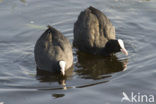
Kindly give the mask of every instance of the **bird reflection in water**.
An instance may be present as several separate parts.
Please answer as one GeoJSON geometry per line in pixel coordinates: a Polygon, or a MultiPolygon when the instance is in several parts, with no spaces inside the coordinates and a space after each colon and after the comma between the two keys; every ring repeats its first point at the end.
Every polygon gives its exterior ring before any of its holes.
{"type": "Polygon", "coordinates": [[[51,95],[55,98],[60,98],[65,96],[65,94],[55,94],[57,93],[51,95]]]}
{"type": "Polygon", "coordinates": [[[73,71],[73,67],[72,67],[66,71],[66,75],[64,76],[63,76],[58,73],[59,74],[55,73],[52,73],[45,71],[37,69],[37,79],[41,81],[39,82],[58,82],[61,86],[62,84],[63,89],[66,90],[67,89],[66,84],[66,80],[68,80],[72,77],[73,71]]]}
{"type": "MultiPolygon", "coordinates": [[[[60,74],[55,74],[47,72],[37,69],[37,77],[40,82],[57,82],[62,86],[65,91],[68,87],[66,87],[66,80],[67,80],[71,79],[73,75],[73,70],[75,73],[75,74],[79,76],[83,79],[89,79],[98,80],[111,77],[111,74],[114,73],[126,70],[128,61],[128,59],[119,60],[117,57],[117,56],[114,55],[106,57],[94,55],[92,55],[84,53],[78,51],[76,54],[77,56],[77,61],[74,66],[74,71],[73,68],[73,67],[68,70],[67,71],[65,76],[61,76],[60,74]]],[[[86,87],[86,84],[85,86],[74,86],[78,88],[85,87],[86,87]]],[[[87,86],[96,85],[96,83],[92,84],[87,86]]],[[[98,84],[102,83],[103,83],[104,82],[98,82],[100,83],[98,84]]],[[[107,82],[108,81],[104,81],[105,84],[105,82],[107,82]]]]}
{"type": "Polygon", "coordinates": [[[91,55],[83,53],[78,51],[77,54],[78,59],[77,59],[78,61],[76,65],[77,69],[76,68],[76,73],[80,76],[82,77],[80,78],[90,79],[94,79],[94,80],[106,78],[111,77],[111,74],[117,72],[123,71],[126,70],[128,61],[128,59],[119,60],[117,57],[117,56],[114,55],[106,57],[100,56],[91,55]]]}

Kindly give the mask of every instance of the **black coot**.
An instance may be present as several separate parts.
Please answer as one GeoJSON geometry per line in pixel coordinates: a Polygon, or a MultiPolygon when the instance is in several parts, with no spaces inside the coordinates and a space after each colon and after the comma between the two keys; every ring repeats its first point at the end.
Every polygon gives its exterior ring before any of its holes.
{"type": "Polygon", "coordinates": [[[35,59],[37,67],[37,69],[46,71],[51,72],[58,72],[63,74],[64,75],[66,70],[70,68],[72,66],[73,62],[73,58],[72,47],[69,41],[69,40],[62,35],[59,31],[54,28],[50,26],[48,26],[48,28],[41,36],[36,43],[34,51],[35,59]]]}
{"type": "Polygon", "coordinates": [[[124,45],[123,41],[120,39],[116,40],[115,33],[115,28],[110,21],[102,12],[95,8],[90,6],[90,7],[81,12],[78,18],[78,19],[74,25],[74,38],[73,45],[81,51],[92,54],[104,55],[105,56],[121,51],[125,54],[128,55],[128,53],[125,48],[124,45]]]}

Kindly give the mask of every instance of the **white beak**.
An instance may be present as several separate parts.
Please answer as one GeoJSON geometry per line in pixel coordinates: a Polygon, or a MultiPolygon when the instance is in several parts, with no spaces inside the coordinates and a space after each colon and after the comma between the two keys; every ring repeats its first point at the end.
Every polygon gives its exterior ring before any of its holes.
{"type": "Polygon", "coordinates": [[[61,73],[64,77],[65,73],[65,69],[61,69],[61,73]]]}
{"type": "Polygon", "coordinates": [[[59,61],[59,64],[61,69],[60,70],[63,76],[65,75],[65,70],[66,62],[64,61],[59,61]]]}
{"type": "Polygon", "coordinates": [[[127,57],[128,53],[124,46],[123,40],[119,39],[118,38],[118,42],[121,48],[121,52],[125,54],[127,57]]]}
{"type": "Polygon", "coordinates": [[[127,56],[128,54],[127,50],[124,48],[120,50],[122,51],[121,52],[127,56]]]}

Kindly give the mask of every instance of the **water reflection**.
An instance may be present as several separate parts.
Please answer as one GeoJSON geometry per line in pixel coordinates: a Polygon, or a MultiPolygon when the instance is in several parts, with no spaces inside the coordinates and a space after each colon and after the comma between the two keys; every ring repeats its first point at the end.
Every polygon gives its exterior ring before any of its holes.
{"type": "Polygon", "coordinates": [[[56,98],[64,97],[66,95],[64,94],[52,94],[53,97],[56,98]]]}
{"type": "MultiPolygon", "coordinates": [[[[68,89],[68,87],[66,85],[66,80],[67,80],[71,79],[73,75],[73,71],[75,71],[77,75],[84,79],[90,79],[97,80],[106,78],[111,77],[111,74],[117,72],[124,71],[127,67],[128,59],[119,60],[115,55],[114,55],[110,57],[106,57],[91,55],[83,53],[78,51],[76,54],[77,56],[77,61],[75,65],[75,70],[73,70],[73,67],[70,69],[66,71],[66,75],[64,77],[58,74],[55,74],[44,71],[37,69],[37,79],[41,82],[57,82],[61,85],[64,90],[68,89]]],[[[92,83],[92,84],[77,85],[74,87],[79,88],[80,88],[94,85],[102,83],[106,83],[108,81],[104,80],[106,81],[92,83]]]]}
{"type": "Polygon", "coordinates": [[[52,73],[37,69],[37,74],[36,75],[38,76],[36,76],[39,81],[42,82],[57,82],[61,85],[62,85],[64,90],[68,89],[66,87],[66,80],[70,79],[72,77],[73,73],[73,67],[72,67],[66,71],[66,75],[65,76],[59,75],[61,74],[52,73]]]}
{"type": "Polygon", "coordinates": [[[93,80],[101,79],[109,77],[111,77],[111,75],[109,74],[113,73],[123,71],[127,68],[128,59],[120,60],[114,55],[110,57],[106,57],[90,55],[80,52],[77,52],[78,59],[78,63],[75,65],[79,68],[76,71],[78,75],[82,77],[82,78],[89,79],[95,79],[93,80]]]}

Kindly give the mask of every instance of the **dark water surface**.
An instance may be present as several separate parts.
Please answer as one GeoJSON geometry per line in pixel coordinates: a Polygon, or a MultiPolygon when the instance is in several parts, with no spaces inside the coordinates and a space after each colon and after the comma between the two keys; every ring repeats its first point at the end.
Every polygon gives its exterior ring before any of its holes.
{"type": "MultiPolygon", "coordinates": [[[[0,0],[0,102],[4,102],[4,104],[127,104],[128,102],[120,102],[123,96],[122,93],[125,92],[129,97],[132,92],[136,93],[154,95],[156,101],[156,84],[155,80],[156,76],[156,14],[156,0],[54,0],[0,0]],[[125,41],[126,47],[129,52],[129,56],[126,57],[119,53],[112,57],[106,57],[92,56],[77,52],[73,48],[74,54],[74,71],[70,71],[68,76],[64,79],[54,78],[49,76],[43,77],[37,77],[33,51],[35,43],[38,38],[45,30],[48,24],[53,26],[62,32],[72,43],[73,37],[73,26],[80,12],[91,5],[94,6],[106,14],[116,28],[116,32],[117,38],[121,38],[125,41]],[[62,85],[58,83],[66,83],[66,85],[62,85]]],[[[146,101],[140,104],[147,104],[146,101]]]]}

